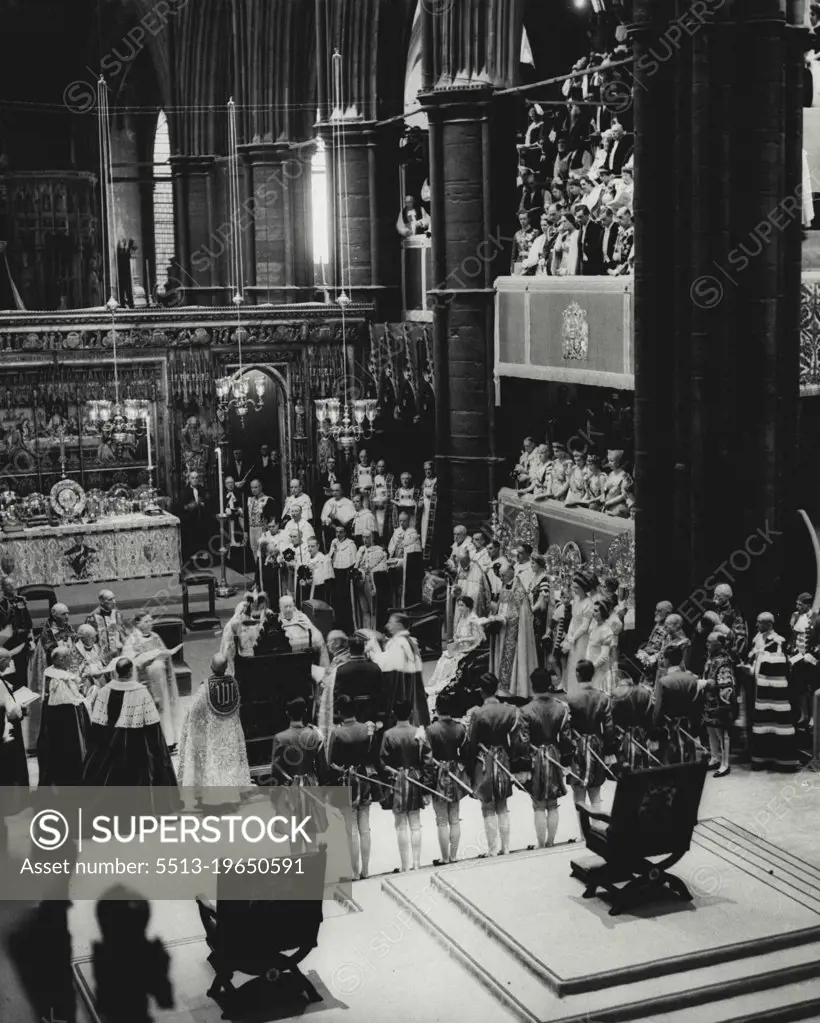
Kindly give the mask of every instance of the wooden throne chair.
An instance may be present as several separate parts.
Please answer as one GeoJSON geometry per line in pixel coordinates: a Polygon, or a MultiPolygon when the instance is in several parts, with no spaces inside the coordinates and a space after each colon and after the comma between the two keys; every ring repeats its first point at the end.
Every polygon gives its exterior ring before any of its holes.
{"type": "Polygon", "coordinates": [[[313,1003],[323,1000],[312,983],[299,969],[299,965],[318,944],[318,935],[323,919],[323,895],[327,857],[326,847],[320,845],[317,853],[301,857],[304,873],[311,872],[311,879],[299,878],[299,889],[294,888],[287,898],[275,897],[283,894],[279,884],[295,884],[284,879],[226,873],[218,875],[216,907],[201,896],[196,900],[210,953],[208,961],[216,974],[207,994],[225,1008],[237,1009],[249,1000],[251,986],[257,1003],[261,1000],[268,1005],[276,1005],[300,996],[313,1003]],[[258,979],[236,988],[232,981],[236,972],[258,979]],[[317,892],[315,899],[297,898],[298,893],[317,892]],[[251,896],[239,900],[238,895],[251,896]]]}
{"type": "Polygon", "coordinates": [[[668,871],[689,851],[707,770],[707,759],[697,761],[624,773],[618,782],[611,814],[595,813],[583,806],[577,807],[587,848],[594,855],[571,861],[571,874],[586,884],[583,898],[593,898],[600,887],[607,893],[611,906],[609,913],[614,916],[634,907],[657,899],[673,897],[690,902],[693,897],[685,882],[668,871]]]}

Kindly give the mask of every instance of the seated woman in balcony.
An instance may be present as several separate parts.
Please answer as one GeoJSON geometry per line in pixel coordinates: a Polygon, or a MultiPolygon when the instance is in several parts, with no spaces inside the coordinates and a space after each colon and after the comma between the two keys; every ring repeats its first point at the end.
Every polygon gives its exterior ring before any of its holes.
{"type": "Polygon", "coordinates": [[[587,457],[585,452],[581,450],[574,450],[573,455],[573,465],[569,473],[568,482],[568,490],[565,502],[567,507],[584,506],[589,505],[588,482],[589,472],[587,468],[587,457]]]}
{"type": "Polygon", "coordinates": [[[544,443],[536,449],[536,459],[530,473],[529,484],[519,491],[519,495],[529,495],[537,500],[545,500],[551,496],[552,461],[550,455],[550,447],[544,443]]]}
{"type": "Polygon", "coordinates": [[[551,268],[553,276],[571,276],[577,274],[578,262],[578,239],[579,233],[574,215],[570,213],[564,213],[559,224],[559,233],[552,249],[552,263],[551,268]]]}

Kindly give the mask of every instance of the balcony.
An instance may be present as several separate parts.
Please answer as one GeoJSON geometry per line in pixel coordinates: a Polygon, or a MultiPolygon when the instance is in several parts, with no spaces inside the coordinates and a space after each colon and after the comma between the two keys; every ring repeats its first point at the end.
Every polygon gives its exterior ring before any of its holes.
{"type": "MultiPolygon", "coordinates": [[[[496,380],[506,377],[589,385],[621,390],[634,390],[633,317],[633,279],[629,277],[516,277],[498,277],[496,284],[495,363],[496,380]]],[[[801,355],[800,384],[802,396],[820,395],[820,271],[804,271],[801,300],[801,355]]]]}

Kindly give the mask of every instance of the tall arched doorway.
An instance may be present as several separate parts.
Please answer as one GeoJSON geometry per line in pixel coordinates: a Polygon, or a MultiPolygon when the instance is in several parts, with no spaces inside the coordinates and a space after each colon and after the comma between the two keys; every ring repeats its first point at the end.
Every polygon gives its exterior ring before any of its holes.
{"type": "MultiPolygon", "coordinates": [[[[247,481],[248,487],[254,474],[259,475],[261,464],[260,449],[266,445],[276,462],[274,469],[263,478],[266,493],[275,498],[280,509],[288,491],[292,458],[292,434],[289,367],[285,365],[251,364],[242,366],[242,379],[247,381],[249,398],[256,399],[258,384],[264,387],[260,409],[248,411],[242,418],[231,408],[225,423],[229,453],[227,466],[232,465],[232,451],[238,447],[242,450],[247,464],[253,471],[247,481]]],[[[236,373],[241,367],[229,364],[225,367],[226,373],[236,373]]]]}

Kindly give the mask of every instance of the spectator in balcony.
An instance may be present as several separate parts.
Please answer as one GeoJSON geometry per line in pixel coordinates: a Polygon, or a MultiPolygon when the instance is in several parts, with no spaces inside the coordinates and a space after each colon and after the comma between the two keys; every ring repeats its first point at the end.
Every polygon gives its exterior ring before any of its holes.
{"type": "Polygon", "coordinates": [[[542,150],[541,142],[545,128],[543,109],[537,104],[528,105],[528,123],[522,139],[518,145],[519,163],[529,169],[536,170],[541,160],[542,150]]]}
{"type": "Polygon", "coordinates": [[[575,207],[575,216],[578,226],[578,274],[584,276],[596,276],[603,274],[603,255],[602,251],[603,229],[599,223],[591,219],[589,209],[581,203],[575,207]]]}
{"type": "Polygon", "coordinates": [[[624,168],[620,178],[613,179],[610,186],[614,188],[614,198],[607,203],[613,208],[616,215],[619,209],[626,207],[632,207],[634,191],[632,171],[631,168],[624,168]]]}
{"type": "Polygon", "coordinates": [[[613,254],[613,268],[608,271],[609,275],[626,275],[633,272],[634,256],[634,232],[631,208],[623,207],[618,214],[619,231],[613,254]]]}
{"type": "Polygon", "coordinates": [[[520,170],[521,183],[518,207],[519,211],[525,211],[529,214],[530,223],[534,228],[537,224],[540,212],[543,207],[544,197],[542,188],[537,185],[533,171],[523,166],[520,170]]]}
{"type": "Polygon", "coordinates": [[[578,240],[579,236],[578,225],[574,215],[565,211],[560,220],[558,235],[552,247],[552,256],[551,273],[556,276],[573,276],[578,274],[579,257],[578,240]]]}
{"type": "Polygon", "coordinates": [[[557,154],[557,139],[558,135],[555,126],[555,116],[553,111],[549,110],[545,115],[540,138],[540,155],[538,172],[542,180],[546,181],[551,178],[557,154]]]}
{"type": "Polygon", "coordinates": [[[601,210],[605,204],[605,198],[612,175],[610,171],[601,167],[597,172],[593,168],[587,178],[590,182],[589,193],[585,191],[582,178],[582,189],[584,193],[585,205],[589,206],[592,216],[597,219],[601,210]]]}
{"type": "Polygon", "coordinates": [[[612,142],[609,148],[604,166],[606,166],[616,175],[620,174],[624,166],[632,153],[632,141],[627,135],[622,124],[615,120],[609,130],[612,142]]]}
{"type": "Polygon", "coordinates": [[[566,207],[569,212],[572,212],[574,208],[580,201],[582,197],[582,192],[579,179],[572,178],[567,182],[566,189],[566,207]]]}
{"type": "Polygon", "coordinates": [[[559,233],[560,212],[558,207],[553,204],[542,214],[540,223],[541,233],[534,239],[521,271],[522,275],[542,275],[551,273],[552,250],[559,233]]]}
{"type": "Polygon", "coordinates": [[[614,257],[615,250],[620,231],[620,227],[615,218],[613,210],[607,206],[603,206],[600,211],[599,222],[602,228],[602,272],[608,273],[616,268],[614,257]]]}
{"type": "Polygon", "coordinates": [[[523,265],[528,256],[533,243],[539,232],[531,226],[528,213],[524,210],[519,210],[518,215],[520,229],[515,232],[513,239],[511,266],[511,274],[520,273],[523,265]]]}
{"type": "Polygon", "coordinates": [[[569,155],[568,166],[570,179],[588,174],[593,162],[592,152],[590,148],[590,135],[572,144],[569,155]]]}
{"type": "Polygon", "coordinates": [[[563,182],[558,179],[554,179],[550,187],[550,192],[549,196],[545,196],[545,209],[548,209],[549,205],[554,204],[560,209],[566,207],[566,190],[563,182]]]}
{"type": "Polygon", "coordinates": [[[557,140],[557,152],[553,170],[553,176],[565,181],[569,178],[570,163],[569,165],[571,152],[568,146],[568,140],[566,134],[560,134],[557,140]]]}
{"type": "MultiPolygon", "coordinates": [[[[591,77],[587,74],[577,74],[576,77],[567,78],[562,85],[562,95],[570,101],[582,101],[588,98],[591,77]]],[[[570,74],[575,74],[588,68],[590,61],[589,56],[581,56],[572,66],[570,74]]]]}
{"type": "Polygon", "coordinates": [[[587,174],[579,179],[580,193],[579,203],[585,207],[591,216],[595,216],[598,202],[600,195],[600,191],[587,174]]]}
{"type": "Polygon", "coordinates": [[[406,195],[404,201],[404,205],[397,219],[396,228],[399,234],[404,238],[420,235],[430,235],[430,222],[429,217],[423,207],[416,203],[414,196],[406,195]]]}

